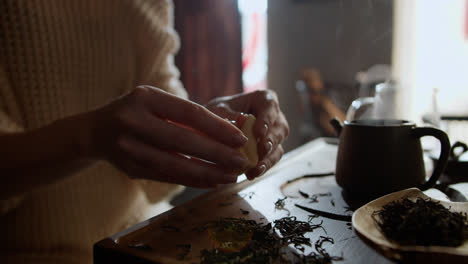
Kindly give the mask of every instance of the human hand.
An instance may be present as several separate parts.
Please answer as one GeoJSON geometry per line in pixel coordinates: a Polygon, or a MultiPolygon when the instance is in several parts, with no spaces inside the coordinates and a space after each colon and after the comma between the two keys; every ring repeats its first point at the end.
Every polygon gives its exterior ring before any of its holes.
{"type": "Polygon", "coordinates": [[[289,133],[289,127],[286,118],[280,109],[278,99],[276,93],[270,90],[262,90],[254,92],[225,97],[216,98],[208,103],[206,107],[213,112],[221,117],[231,120],[240,120],[246,118],[240,113],[248,113],[256,116],[256,122],[254,126],[254,134],[257,136],[259,160],[257,166],[249,170],[245,173],[248,179],[253,179],[261,175],[279,161],[284,152],[283,148],[281,144],[287,137],[289,133]]]}
{"type": "Polygon", "coordinates": [[[244,169],[248,161],[238,150],[247,140],[240,130],[228,121],[221,118],[200,105],[177,97],[157,88],[146,86],[139,86],[129,93],[113,101],[104,107],[90,113],[92,124],[89,147],[89,153],[108,160],[133,178],[142,178],[180,184],[195,187],[214,187],[218,184],[232,183],[237,180],[238,172],[244,169]]]}

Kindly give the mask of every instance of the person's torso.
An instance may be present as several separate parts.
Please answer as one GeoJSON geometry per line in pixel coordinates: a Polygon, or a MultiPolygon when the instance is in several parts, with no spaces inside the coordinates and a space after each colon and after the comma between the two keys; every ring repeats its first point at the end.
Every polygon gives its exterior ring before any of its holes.
{"type": "MultiPolygon", "coordinates": [[[[8,78],[9,87],[0,87],[0,100],[7,98],[12,99],[20,115],[17,121],[27,130],[42,126],[60,118],[90,110],[103,104],[127,91],[146,78],[143,73],[153,66],[151,62],[157,51],[139,51],[135,40],[147,37],[140,34],[150,32],[149,16],[154,14],[161,23],[167,23],[169,2],[165,0],[43,0],[39,1],[21,0],[1,0],[0,5],[0,64],[8,78]]],[[[0,251],[6,250],[13,254],[24,252],[52,255],[63,249],[91,250],[91,243],[140,220],[149,204],[141,187],[137,182],[131,180],[106,163],[101,163],[68,179],[25,195],[24,201],[5,215],[0,216],[0,251]]]]}
{"type": "MultiPolygon", "coordinates": [[[[149,64],[141,65],[143,61],[151,61],[151,58],[144,60],[140,56],[152,56],[151,52],[143,53],[137,50],[136,40],[143,37],[136,35],[146,31],[141,28],[152,27],[148,21],[149,10],[156,7],[167,8],[167,1],[99,0],[82,0],[78,1],[54,0],[31,1],[27,0],[6,0],[0,2],[0,62],[6,73],[23,119],[23,126],[27,129],[33,129],[60,118],[92,109],[103,104],[135,86],[146,68],[153,67],[149,64]]],[[[167,20],[167,12],[161,12],[158,20],[162,21],[167,20]]]]}

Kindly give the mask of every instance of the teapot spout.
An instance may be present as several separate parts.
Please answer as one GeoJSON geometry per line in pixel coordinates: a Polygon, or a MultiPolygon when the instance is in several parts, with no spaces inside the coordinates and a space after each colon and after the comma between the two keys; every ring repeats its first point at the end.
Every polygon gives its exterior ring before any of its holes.
{"type": "Polygon", "coordinates": [[[330,123],[331,125],[334,129],[338,137],[340,136],[343,126],[342,122],[336,117],[332,119],[331,118],[330,123]]]}

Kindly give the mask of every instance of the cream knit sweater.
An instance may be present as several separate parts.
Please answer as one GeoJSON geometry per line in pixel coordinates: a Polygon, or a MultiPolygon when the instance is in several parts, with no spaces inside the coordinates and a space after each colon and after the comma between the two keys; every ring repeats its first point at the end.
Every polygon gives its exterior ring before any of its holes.
{"type": "MultiPolygon", "coordinates": [[[[172,27],[172,3],[168,0],[0,0],[0,133],[11,133],[38,128],[58,119],[86,111],[102,105],[139,84],[149,84],[186,97],[178,78],[178,73],[173,64],[173,56],[178,47],[178,38],[172,27]]],[[[131,180],[105,162],[99,163],[57,183],[0,203],[0,263],[92,263],[92,245],[99,240],[138,222],[154,214],[154,203],[166,199],[176,186],[160,183],[153,183],[131,180]]]]}

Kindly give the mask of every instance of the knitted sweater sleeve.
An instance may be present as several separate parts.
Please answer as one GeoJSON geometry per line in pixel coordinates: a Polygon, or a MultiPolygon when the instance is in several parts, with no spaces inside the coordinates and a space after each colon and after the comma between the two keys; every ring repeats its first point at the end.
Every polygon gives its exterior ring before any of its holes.
{"type": "MultiPolygon", "coordinates": [[[[0,65],[0,136],[3,134],[12,133],[23,132],[24,128],[21,124],[22,120],[15,96],[15,95],[1,64],[0,65]]],[[[18,197],[13,197],[6,200],[0,200],[0,215],[1,215],[7,212],[11,209],[16,207],[22,200],[22,196],[16,196],[18,197]]]]}
{"type": "Polygon", "coordinates": [[[0,135],[7,133],[23,132],[24,130],[23,126],[21,125],[22,121],[19,108],[12,87],[11,87],[6,74],[1,64],[0,65],[0,135]]]}
{"type": "Polygon", "coordinates": [[[138,56],[137,67],[142,67],[140,73],[138,80],[144,84],[149,84],[184,98],[188,98],[187,93],[179,79],[180,74],[174,63],[174,57],[180,46],[180,41],[177,33],[174,28],[174,16],[173,11],[174,9],[172,1],[161,1],[141,0],[139,6],[146,19],[147,26],[139,27],[136,42],[136,46],[138,50],[138,56]]]}

